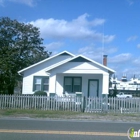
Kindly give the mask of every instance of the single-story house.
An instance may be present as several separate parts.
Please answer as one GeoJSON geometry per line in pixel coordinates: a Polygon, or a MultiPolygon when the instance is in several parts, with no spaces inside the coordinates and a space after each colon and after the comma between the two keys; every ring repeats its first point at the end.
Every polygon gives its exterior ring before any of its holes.
{"type": "Polygon", "coordinates": [[[107,94],[108,94],[109,90],[109,76],[113,74],[115,71],[105,66],[107,63],[107,55],[104,55],[103,60],[103,64],[101,64],[86,57],[82,55],[78,55],[76,56],[70,52],[64,51],[60,53],[41,61],[21,70],[17,73],[23,75],[23,79],[22,94],[32,94],[36,91],[46,91],[49,97],[50,93],[55,93],[59,96],[62,96],[67,93],[68,94],[74,94],[78,92],[83,94],[84,96],[91,97],[102,97],[102,95],[107,94]]]}

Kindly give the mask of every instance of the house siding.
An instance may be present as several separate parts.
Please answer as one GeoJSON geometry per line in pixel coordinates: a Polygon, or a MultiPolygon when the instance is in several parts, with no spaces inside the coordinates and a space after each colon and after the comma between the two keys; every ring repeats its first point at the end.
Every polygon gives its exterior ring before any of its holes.
{"type": "Polygon", "coordinates": [[[57,74],[56,77],[56,90],[57,88],[56,94],[60,96],[64,95],[63,94],[64,77],[66,76],[77,77],[81,77],[82,79],[82,92],[84,96],[87,96],[88,94],[88,80],[91,79],[98,79],[99,81],[99,97],[103,96],[102,95],[102,75],[100,74],[57,74]]]}
{"type": "Polygon", "coordinates": [[[22,94],[31,94],[35,93],[33,91],[33,77],[36,76],[50,76],[50,74],[46,72],[45,71],[46,68],[50,66],[66,59],[67,59],[72,57],[68,55],[62,55],[58,56],[54,58],[40,64],[29,69],[25,71],[23,77],[23,81],[22,94]]]}
{"type": "Polygon", "coordinates": [[[47,71],[49,72],[53,72],[53,74],[60,73],[69,73],[73,74],[71,73],[75,74],[73,73],[78,74],[80,73],[83,74],[81,73],[86,74],[104,74],[108,73],[108,71],[102,68],[102,69],[98,67],[94,66],[95,65],[90,62],[83,62],[85,63],[79,62],[70,62],[66,64],[53,69],[54,70],[47,71]]]}
{"type": "Polygon", "coordinates": [[[108,70],[95,64],[91,62],[69,62],[55,68],[49,71],[46,71],[47,67],[52,66],[52,65],[69,58],[71,58],[71,56],[65,55],[60,55],[62,56],[57,56],[57,57],[38,65],[31,68],[25,71],[24,72],[23,83],[23,87],[22,94],[33,94],[33,77],[36,76],[49,76],[49,87],[48,96],[50,92],[51,93],[55,93],[60,96],[62,96],[64,91],[63,92],[63,88],[64,82],[63,84],[64,76],[73,76],[77,77],[77,76],[82,78],[82,89],[83,95],[87,96],[88,94],[88,80],[91,79],[98,79],[99,81],[99,97],[103,96],[101,95],[104,94],[108,94],[108,87],[109,77],[108,70]]]}
{"type": "Polygon", "coordinates": [[[103,79],[102,77],[103,81],[102,83],[104,83],[102,87],[103,91],[102,90],[102,94],[108,94],[109,90],[109,74],[108,73],[104,74],[103,75],[103,79]]]}
{"type": "Polygon", "coordinates": [[[99,95],[101,98],[102,94],[102,75],[100,74],[57,74],[56,79],[57,79],[56,86],[57,91],[56,92],[57,95],[62,96],[64,91],[63,92],[64,78],[65,76],[80,77],[82,78],[82,92],[84,96],[87,96],[88,90],[88,80],[91,79],[98,79],[99,81],[99,95]]]}
{"type": "MultiPolygon", "coordinates": [[[[63,92],[63,88],[64,82],[63,84],[64,76],[75,76],[82,77],[82,89],[83,95],[87,96],[88,92],[88,80],[91,79],[98,79],[99,81],[99,97],[103,96],[102,95],[102,93],[104,93],[108,94],[106,87],[108,87],[107,85],[108,81],[104,82],[106,83],[104,87],[103,82],[103,75],[105,75],[109,76],[107,71],[106,71],[103,69],[99,68],[95,65],[90,62],[70,62],[66,64],[56,68],[50,71],[47,71],[51,73],[51,75],[56,75],[56,77],[55,79],[50,77],[51,83],[51,87],[54,87],[50,89],[52,91],[50,92],[55,92],[57,95],[62,96],[64,91],[63,92]],[[102,87],[103,89],[105,91],[102,91],[102,87]],[[57,88],[57,92],[56,90],[57,88]]],[[[104,80],[106,80],[105,78],[104,80]]],[[[108,79],[109,81],[109,78],[108,79]]]]}
{"type": "Polygon", "coordinates": [[[33,94],[34,93],[33,90],[33,77],[36,76],[49,76],[49,73],[46,73],[46,72],[42,70],[42,71],[37,72],[30,75],[24,76],[23,80],[23,84],[22,93],[25,94],[33,94]]]}
{"type": "Polygon", "coordinates": [[[60,66],[49,71],[48,72],[52,73],[52,72],[56,74],[57,73],[78,73],[76,74],[80,73],[83,74],[81,73],[86,74],[84,73],[91,74],[95,74],[93,73],[98,74],[104,74],[108,73],[108,71],[102,68],[102,69],[99,67],[90,62],[68,62],[67,64],[60,66]]]}
{"type": "Polygon", "coordinates": [[[48,67],[50,67],[50,66],[55,64],[66,59],[71,58],[70,56],[66,55],[60,55],[62,56],[58,56],[54,58],[40,64],[29,69],[24,72],[24,77],[29,76],[33,74],[41,74],[45,73],[45,69],[48,67]]]}
{"type": "Polygon", "coordinates": [[[63,89],[64,81],[63,83],[64,77],[64,75],[62,74],[57,74],[56,77],[56,83],[57,95],[62,96],[63,94],[63,89]]]}
{"type": "Polygon", "coordinates": [[[48,96],[49,94],[50,93],[56,93],[56,75],[52,75],[52,73],[49,80],[49,91],[48,96]]]}

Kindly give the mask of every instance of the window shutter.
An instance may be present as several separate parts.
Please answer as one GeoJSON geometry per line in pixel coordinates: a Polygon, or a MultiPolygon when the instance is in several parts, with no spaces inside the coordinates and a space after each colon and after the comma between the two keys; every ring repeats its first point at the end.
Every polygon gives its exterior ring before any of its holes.
{"type": "Polygon", "coordinates": [[[33,78],[33,91],[35,91],[35,75],[33,78]]]}

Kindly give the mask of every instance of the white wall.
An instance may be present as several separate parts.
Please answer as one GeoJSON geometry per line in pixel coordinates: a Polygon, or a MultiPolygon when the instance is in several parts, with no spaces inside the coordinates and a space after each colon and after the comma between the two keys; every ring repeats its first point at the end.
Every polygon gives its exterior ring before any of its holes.
{"type": "Polygon", "coordinates": [[[49,81],[49,91],[48,96],[49,94],[50,93],[56,93],[56,75],[52,75],[51,73],[49,81]]]}
{"type": "Polygon", "coordinates": [[[63,94],[63,84],[64,76],[81,76],[82,78],[82,91],[85,96],[87,96],[88,90],[88,79],[99,79],[99,96],[102,96],[102,92],[106,92],[106,83],[108,83],[108,81],[106,82],[106,78],[105,80],[104,78],[104,87],[102,83],[103,77],[103,75],[108,74],[108,71],[90,62],[70,62],[66,64],[53,69],[47,72],[45,70],[47,67],[52,65],[63,60],[64,60],[64,56],[60,56],[43,64],[41,64],[28,70],[24,72],[23,85],[23,94],[33,94],[33,76],[48,76],[50,77],[49,82],[49,93],[56,93],[60,96],[64,95],[63,94]]]}
{"type": "Polygon", "coordinates": [[[72,56],[66,55],[61,55],[59,56],[58,56],[49,60],[50,61],[43,62],[43,63],[33,67],[28,70],[25,71],[23,77],[23,81],[22,94],[33,94],[33,77],[36,76],[49,76],[49,73],[47,72],[45,72],[45,70],[47,67],[59,62],[69,58],[72,56]]]}
{"type": "Polygon", "coordinates": [[[70,56],[66,55],[61,55],[59,56],[58,56],[47,61],[40,64],[29,69],[25,71],[24,72],[24,77],[29,76],[33,74],[41,74],[45,73],[45,69],[50,66],[55,64],[66,59],[71,58],[70,56]]]}
{"type": "Polygon", "coordinates": [[[103,74],[103,79],[102,84],[103,82],[102,87],[102,94],[109,94],[109,74],[105,73],[107,74],[103,74]]]}
{"type": "Polygon", "coordinates": [[[69,62],[67,63],[62,65],[58,67],[53,69],[54,70],[47,71],[51,73],[51,72],[56,73],[74,73],[72,74],[77,73],[86,74],[84,73],[88,74],[90,73],[92,74],[94,73],[99,74],[108,73],[108,72],[107,70],[102,68],[98,66],[93,64],[94,63],[88,62],[69,62]]]}
{"type": "Polygon", "coordinates": [[[33,94],[34,93],[33,90],[33,77],[36,76],[49,76],[49,73],[46,73],[46,72],[42,70],[42,71],[37,72],[33,74],[23,77],[23,81],[22,94],[33,94]]]}
{"type": "Polygon", "coordinates": [[[57,95],[62,96],[63,94],[64,77],[67,76],[77,76],[82,77],[82,91],[83,95],[87,96],[88,94],[88,80],[91,79],[98,79],[99,81],[99,97],[103,96],[102,95],[102,75],[100,74],[57,74],[56,77],[57,82],[56,83],[56,89],[57,89],[56,91],[57,95]]]}
{"type": "Polygon", "coordinates": [[[64,80],[64,75],[62,74],[57,74],[56,77],[56,88],[57,90],[56,91],[57,95],[62,96],[63,94],[63,86],[64,82],[63,84],[64,80]]]}
{"type": "Polygon", "coordinates": [[[107,70],[103,69],[100,68],[102,67],[99,67],[90,62],[70,62],[66,64],[56,68],[50,71],[47,71],[51,73],[51,75],[56,75],[56,83],[54,79],[54,78],[50,76],[51,84],[52,89],[50,89],[51,92],[56,91],[54,92],[58,94],[56,95],[62,96],[63,94],[63,84],[64,76],[78,76],[82,77],[82,91],[85,96],[87,96],[88,92],[88,80],[91,79],[98,79],[99,81],[99,97],[103,96],[102,95],[102,93],[106,93],[108,89],[107,88],[108,86],[106,85],[110,82],[105,80],[109,80],[109,78],[105,79],[104,77],[104,86],[103,83],[103,74],[105,75],[107,74],[108,76],[107,70]]]}

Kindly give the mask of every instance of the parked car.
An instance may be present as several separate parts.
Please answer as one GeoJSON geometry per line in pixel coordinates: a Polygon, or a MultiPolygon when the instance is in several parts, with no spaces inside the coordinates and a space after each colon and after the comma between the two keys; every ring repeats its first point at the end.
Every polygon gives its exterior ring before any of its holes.
{"type": "Polygon", "coordinates": [[[122,92],[120,92],[120,93],[116,95],[116,97],[121,98],[132,98],[132,95],[130,94],[126,94],[122,92]]]}

